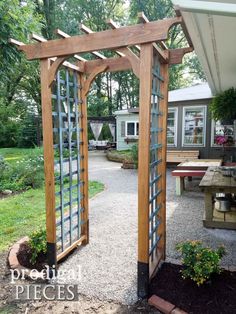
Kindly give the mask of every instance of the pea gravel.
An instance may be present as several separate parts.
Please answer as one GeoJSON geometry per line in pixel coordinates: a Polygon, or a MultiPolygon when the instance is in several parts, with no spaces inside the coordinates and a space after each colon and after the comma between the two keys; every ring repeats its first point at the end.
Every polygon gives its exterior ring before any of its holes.
{"type": "MultiPolygon", "coordinates": [[[[76,280],[64,279],[64,283],[77,284],[79,293],[92,297],[96,297],[102,300],[112,300],[121,302],[125,304],[131,304],[137,302],[137,268],[136,264],[137,256],[137,170],[121,170],[121,164],[107,161],[104,152],[89,152],[89,179],[99,181],[105,184],[106,190],[90,200],[90,244],[77,250],[61,264],[60,270],[64,271],[73,270],[76,274],[76,280]]],[[[223,265],[236,265],[236,231],[205,229],[202,225],[202,220],[204,204],[203,194],[198,187],[199,181],[188,182],[187,187],[188,191],[179,197],[175,196],[175,181],[171,176],[171,168],[167,173],[167,259],[172,261],[180,258],[174,249],[177,242],[189,239],[200,239],[207,245],[214,247],[223,243],[226,247],[227,255],[223,260],[223,265]]]]}

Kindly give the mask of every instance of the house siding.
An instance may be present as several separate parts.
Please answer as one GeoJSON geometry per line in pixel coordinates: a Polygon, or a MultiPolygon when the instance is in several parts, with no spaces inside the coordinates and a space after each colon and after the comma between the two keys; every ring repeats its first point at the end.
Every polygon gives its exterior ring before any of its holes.
{"type": "Polygon", "coordinates": [[[126,137],[122,130],[122,122],[138,122],[139,120],[139,116],[138,114],[134,114],[128,113],[126,114],[120,114],[116,116],[116,130],[117,146],[117,150],[124,150],[131,149],[131,147],[135,144],[134,142],[128,143],[125,141],[126,137]]]}
{"type": "MultiPolygon", "coordinates": [[[[209,105],[212,99],[208,99],[204,100],[185,101],[179,102],[172,102],[168,104],[168,108],[178,107],[178,117],[177,134],[178,132],[177,139],[177,146],[175,147],[168,146],[168,150],[199,150],[201,159],[206,159],[211,158],[213,159],[222,158],[223,152],[222,147],[216,147],[212,146],[211,139],[212,122],[211,115],[209,109],[209,105]],[[205,141],[205,146],[183,146],[182,141],[183,119],[183,113],[184,107],[190,107],[193,106],[206,106],[206,118],[205,141]]],[[[224,152],[228,159],[232,156],[236,159],[236,147],[227,147],[224,152]]]]}
{"type": "MultiPolygon", "coordinates": [[[[200,100],[194,100],[174,102],[170,102],[168,105],[169,108],[177,107],[178,109],[177,141],[176,147],[170,146],[167,147],[168,150],[198,150],[200,153],[200,158],[203,159],[213,158],[214,159],[223,157],[223,151],[222,147],[216,147],[212,146],[211,139],[212,121],[209,109],[209,105],[212,99],[202,99],[200,100]],[[206,118],[205,141],[205,146],[183,146],[182,140],[183,120],[183,113],[184,107],[190,107],[193,106],[206,106],[206,118]]],[[[121,121],[138,121],[140,116],[136,113],[128,113],[126,114],[118,114],[116,118],[117,120],[117,150],[123,150],[130,149],[134,143],[127,144],[125,141],[125,137],[121,137],[121,121]]],[[[236,147],[226,147],[224,153],[228,161],[232,156],[234,161],[236,159],[236,147]]]]}

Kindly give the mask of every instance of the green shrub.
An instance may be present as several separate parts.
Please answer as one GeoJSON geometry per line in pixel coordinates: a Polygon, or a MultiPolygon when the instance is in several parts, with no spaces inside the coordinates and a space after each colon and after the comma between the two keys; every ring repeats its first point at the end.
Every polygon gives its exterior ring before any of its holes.
{"type": "Polygon", "coordinates": [[[0,179],[1,179],[3,175],[5,170],[6,170],[7,166],[7,164],[4,159],[4,157],[0,155],[0,179]]]}
{"type": "Polygon", "coordinates": [[[16,164],[9,164],[5,167],[3,172],[1,174],[0,191],[7,189],[9,189],[13,191],[17,191],[22,190],[29,188],[38,188],[42,186],[44,181],[44,173],[43,169],[44,161],[42,156],[37,156],[35,157],[22,159],[21,161],[17,161],[16,164]]]}
{"type": "Polygon", "coordinates": [[[15,115],[12,111],[11,106],[7,106],[2,103],[0,98],[0,146],[1,148],[6,147],[15,147],[17,144],[17,136],[20,125],[19,121],[16,120],[18,119],[13,119],[11,118],[15,115]]]}
{"type": "Polygon", "coordinates": [[[131,148],[131,157],[135,165],[138,166],[138,144],[134,144],[131,148]]]}
{"type": "Polygon", "coordinates": [[[47,246],[46,231],[45,229],[40,229],[38,230],[33,232],[30,236],[29,243],[29,247],[30,245],[32,255],[30,261],[33,264],[35,264],[38,257],[40,253],[46,254],[47,250],[47,246]]]}
{"type": "Polygon", "coordinates": [[[207,247],[203,247],[201,241],[187,241],[179,244],[175,248],[182,254],[184,268],[181,272],[184,279],[189,278],[195,282],[199,286],[208,280],[213,273],[220,273],[219,263],[221,259],[225,254],[225,250],[224,247],[220,247],[216,250],[211,249],[207,247]]]}

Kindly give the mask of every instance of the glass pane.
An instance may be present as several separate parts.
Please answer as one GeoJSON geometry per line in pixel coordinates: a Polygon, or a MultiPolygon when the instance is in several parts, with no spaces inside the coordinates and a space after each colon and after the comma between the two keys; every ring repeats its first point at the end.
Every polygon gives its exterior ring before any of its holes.
{"type": "Polygon", "coordinates": [[[172,112],[168,112],[168,119],[174,119],[175,117],[175,113],[173,110],[172,112]]]}
{"type": "Polygon", "coordinates": [[[176,111],[172,111],[174,110],[168,112],[167,125],[167,144],[170,145],[174,145],[175,143],[175,135],[176,119],[176,111]]]}
{"type": "Polygon", "coordinates": [[[173,146],[174,142],[174,137],[172,136],[167,136],[167,144],[172,144],[173,146]]]}
{"type": "Polygon", "coordinates": [[[138,137],[139,133],[139,123],[137,123],[136,128],[137,126],[136,130],[136,134],[138,137]]]}
{"type": "Polygon", "coordinates": [[[192,109],[186,109],[185,111],[184,136],[184,144],[191,145],[191,144],[196,145],[203,145],[204,143],[204,109],[202,108],[196,108],[192,109]]]}
{"type": "Polygon", "coordinates": [[[133,135],[134,137],[135,133],[135,124],[133,123],[127,123],[127,135],[133,135]]]}

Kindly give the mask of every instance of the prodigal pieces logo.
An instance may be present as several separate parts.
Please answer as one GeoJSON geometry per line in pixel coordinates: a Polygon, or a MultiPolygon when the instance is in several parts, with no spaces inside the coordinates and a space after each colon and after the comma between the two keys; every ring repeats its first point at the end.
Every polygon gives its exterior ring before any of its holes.
{"type": "Polygon", "coordinates": [[[81,282],[81,267],[79,267],[79,271],[74,272],[72,269],[68,270],[62,270],[58,269],[57,274],[54,266],[51,270],[47,265],[46,268],[40,272],[35,269],[29,270],[25,269],[21,270],[11,270],[11,279],[10,283],[15,286],[14,287],[15,300],[47,300],[51,301],[55,300],[70,301],[77,301],[79,296],[78,291],[78,286],[74,284],[66,284],[69,282],[81,282]],[[29,284],[26,280],[28,278],[35,280],[39,280],[44,281],[44,283],[38,284],[37,282],[29,284]]]}

